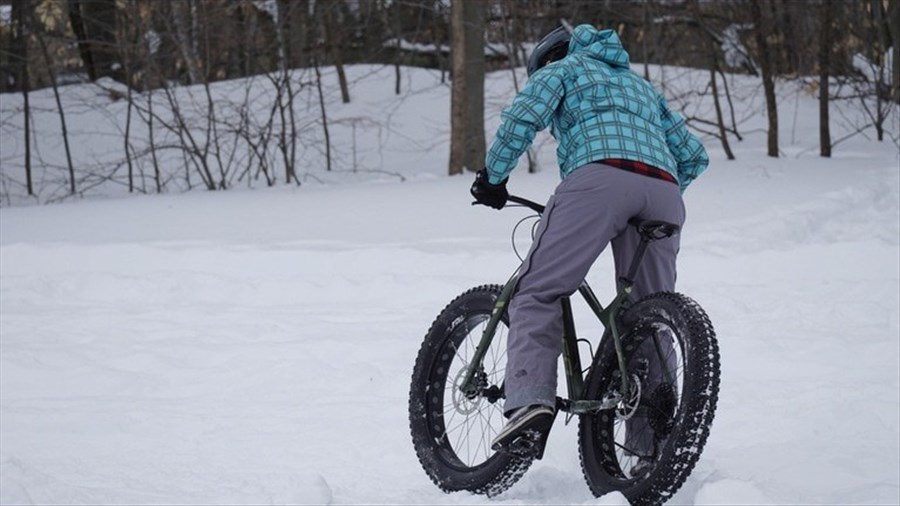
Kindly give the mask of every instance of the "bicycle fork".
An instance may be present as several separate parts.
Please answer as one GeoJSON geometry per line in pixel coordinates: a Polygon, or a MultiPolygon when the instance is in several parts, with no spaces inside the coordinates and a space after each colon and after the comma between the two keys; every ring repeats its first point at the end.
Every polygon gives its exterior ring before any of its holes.
{"type": "Polygon", "coordinates": [[[516,272],[507,282],[503,288],[500,295],[495,303],[490,317],[461,384],[459,386],[460,390],[467,398],[471,399],[479,394],[478,387],[474,380],[476,373],[481,372],[483,368],[482,362],[493,339],[494,335],[511,298],[512,293],[517,285],[519,276],[516,272]]]}

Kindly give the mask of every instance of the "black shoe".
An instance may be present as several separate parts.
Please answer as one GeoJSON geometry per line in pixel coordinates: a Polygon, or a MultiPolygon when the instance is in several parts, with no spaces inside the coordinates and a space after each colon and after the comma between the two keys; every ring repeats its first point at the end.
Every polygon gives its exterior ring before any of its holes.
{"type": "Polygon", "coordinates": [[[547,435],[554,421],[556,412],[553,408],[542,405],[533,405],[518,409],[510,415],[509,420],[505,426],[492,442],[492,449],[513,454],[519,457],[533,457],[538,459],[542,458],[547,435]]]}

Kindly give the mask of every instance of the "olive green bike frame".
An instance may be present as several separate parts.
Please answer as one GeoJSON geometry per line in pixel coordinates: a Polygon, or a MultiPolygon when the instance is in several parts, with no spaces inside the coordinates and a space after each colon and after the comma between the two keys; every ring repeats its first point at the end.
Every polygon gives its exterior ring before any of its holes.
{"type": "MultiPolygon", "coordinates": [[[[616,297],[604,308],[586,281],[582,282],[578,290],[590,308],[610,334],[614,345],[622,380],[618,394],[604,400],[587,400],[583,398],[585,379],[580,357],[570,297],[561,297],[563,327],[563,354],[569,399],[560,399],[558,406],[560,410],[576,414],[588,413],[615,407],[621,399],[627,398],[630,387],[617,319],[619,312],[626,304],[632,289],[632,283],[622,279],[616,297]]],[[[460,388],[465,395],[472,397],[480,394],[474,380],[476,372],[483,370],[482,362],[489,348],[503,315],[506,311],[519,280],[518,271],[504,286],[496,302],[460,388]]]]}

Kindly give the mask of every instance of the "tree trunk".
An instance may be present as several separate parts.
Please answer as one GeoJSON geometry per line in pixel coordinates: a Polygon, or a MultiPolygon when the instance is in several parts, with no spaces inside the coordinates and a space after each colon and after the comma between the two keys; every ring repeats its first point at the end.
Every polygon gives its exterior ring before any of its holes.
{"type": "Polygon", "coordinates": [[[37,31],[37,38],[40,45],[56,102],[60,119],[62,137],[69,175],[70,191],[71,196],[76,194],[76,186],[74,170],[74,166],[71,155],[71,151],[68,136],[67,123],[56,80],[56,73],[53,67],[53,62],[50,56],[43,34],[37,31]]]}
{"type": "Polygon", "coordinates": [[[713,94],[714,104],[721,143],[728,160],[734,160],[735,157],[730,147],[724,122],[724,118],[718,93],[717,78],[716,73],[718,65],[714,56],[712,68],[710,70],[710,76],[711,90],[713,94]]]}
{"type": "Polygon", "coordinates": [[[889,29],[892,41],[892,96],[894,101],[900,104],[900,0],[889,0],[888,9],[889,29]]]}
{"type": "Polygon", "coordinates": [[[152,88],[147,91],[148,113],[148,133],[149,145],[154,171],[154,180],[157,192],[158,193],[162,193],[161,171],[160,170],[156,151],[154,118],[153,105],[153,90],[152,88]]]}
{"type": "Polygon", "coordinates": [[[395,69],[395,95],[401,95],[401,71],[402,57],[401,40],[398,34],[396,38],[396,53],[394,65],[395,69]]]}
{"type": "Polygon", "coordinates": [[[722,77],[725,96],[729,106],[730,116],[732,127],[732,131],[737,139],[741,142],[743,140],[737,128],[737,124],[733,102],[729,89],[728,80],[720,65],[718,71],[720,76],[722,77]]]}
{"type": "Polygon", "coordinates": [[[133,103],[133,95],[131,86],[127,86],[127,99],[126,125],[124,135],[124,149],[128,170],[128,190],[130,194],[134,191],[134,171],[131,144],[131,130],[133,103]]]}
{"type": "Polygon", "coordinates": [[[753,22],[755,26],[754,32],[766,101],[768,124],[768,157],[779,157],[778,135],[777,99],[775,91],[771,52],[768,39],[771,29],[771,22],[763,13],[763,9],[769,10],[770,5],[762,6],[762,0],[754,0],[750,2],[753,22]]]}
{"type": "Polygon", "coordinates": [[[718,41],[712,34],[712,30],[705,24],[702,11],[697,0],[694,0],[689,3],[690,9],[695,21],[699,26],[701,36],[706,40],[706,47],[709,57],[709,70],[710,80],[709,84],[713,98],[713,103],[716,116],[716,120],[715,124],[718,129],[718,135],[724,151],[728,160],[734,160],[735,158],[730,146],[718,89],[717,74],[719,70],[718,55],[718,41]]]}
{"type": "MultiPolygon", "coordinates": [[[[155,127],[153,103],[153,93],[157,83],[162,81],[161,73],[151,49],[141,35],[136,46],[141,62],[142,70],[138,73],[140,86],[147,93],[147,130],[151,162],[153,166],[155,187],[157,193],[162,193],[162,180],[155,139],[155,127]]],[[[134,18],[136,22],[136,28],[139,35],[147,32],[144,19],[140,12],[135,8],[134,18]]]]}
{"type": "Polygon", "coordinates": [[[191,0],[173,0],[170,5],[172,17],[175,27],[176,37],[175,37],[179,52],[185,64],[189,79],[189,84],[195,84],[203,81],[200,69],[199,57],[197,53],[195,40],[196,34],[194,34],[192,28],[193,24],[192,20],[193,16],[191,0]]]}
{"type": "Polygon", "coordinates": [[[466,25],[467,81],[467,110],[469,115],[467,131],[468,136],[466,166],[471,171],[480,170],[484,165],[486,148],[485,144],[484,113],[485,50],[484,36],[485,30],[485,19],[487,7],[484,0],[470,0],[465,2],[469,21],[466,25]]]}
{"type": "Polygon", "coordinates": [[[441,20],[443,20],[441,2],[443,0],[436,0],[433,9],[433,22],[435,37],[435,60],[440,68],[441,78],[441,84],[446,83],[447,69],[447,62],[444,57],[443,44],[446,42],[445,38],[448,34],[438,28],[441,24],[441,20]]]}
{"type": "Polygon", "coordinates": [[[466,63],[465,44],[465,15],[464,0],[452,0],[450,21],[451,33],[451,140],[449,168],[449,175],[461,174],[464,170],[465,148],[466,109],[465,105],[466,91],[465,67],[466,63]]]}
{"type": "Polygon", "coordinates": [[[330,172],[332,167],[331,158],[331,149],[330,138],[322,85],[321,75],[317,60],[313,60],[313,64],[316,76],[316,84],[317,88],[325,140],[326,156],[326,170],[330,172]]]}
{"type": "Polygon", "coordinates": [[[452,70],[451,122],[451,146],[449,174],[461,174],[464,170],[477,171],[483,167],[485,155],[484,120],[484,31],[485,5],[483,0],[453,0],[451,4],[452,70]]]}
{"type": "Polygon", "coordinates": [[[111,76],[120,80],[124,77],[121,68],[116,66],[117,46],[116,28],[117,24],[116,5],[115,0],[69,0],[68,5],[70,23],[78,41],[79,52],[90,80],[94,81],[100,77],[111,76]]]}
{"type": "Polygon", "coordinates": [[[22,92],[23,96],[24,136],[24,158],[27,192],[29,196],[34,196],[31,156],[31,116],[29,96],[30,92],[27,68],[22,76],[22,92]]]}
{"type": "Polygon", "coordinates": [[[31,26],[33,10],[32,0],[15,0],[12,5],[12,17],[14,33],[12,35],[12,43],[10,49],[10,58],[15,80],[15,84],[21,91],[23,95],[24,147],[24,157],[26,185],[28,196],[34,196],[32,176],[31,149],[31,116],[29,96],[30,88],[30,80],[28,64],[28,43],[31,26]]]}
{"type": "MultiPolygon", "coordinates": [[[[133,68],[135,64],[135,48],[128,36],[128,28],[137,24],[127,17],[125,13],[132,13],[137,14],[137,10],[133,0],[132,0],[119,12],[122,16],[117,16],[117,26],[119,31],[116,38],[122,42],[118,47],[119,53],[119,58],[124,68],[125,83],[127,87],[126,98],[127,103],[126,120],[123,143],[124,152],[128,169],[128,181],[129,193],[134,192],[134,164],[133,149],[131,145],[131,131],[134,103],[132,80],[134,75],[133,68]]],[[[143,171],[141,169],[141,182],[142,190],[145,190],[143,171]]]]}
{"type": "Polygon", "coordinates": [[[831,143],[829,119],[829,94],[830,57],[832,41],[831,33],[832,15],[832,4],[831,0],[824,0],[820,6],[819,51],[819,105],[820,127],[820,156],[825,157],[831,157],[831,143]]]}
{"type": "Polygon", "coordinates": [[[279,5],[279,30],[278,34],[279,56],[279,68],[274,81],[277,91],[276,98],[280,116],[279,146],[285,163],[285,181],[289,184],[293,181],[300,182],[296,177],[295,169],[296,139],[296,126],[293,105],[294,94],[293,87],[291,83],[292,75],[288,67],[290,65],[292,52],[298,52],[301,48],[291,48],[289,42],[291,38],[289,32],[291,16],[296,16],[296,13],[291,13],[291,6],[286,4],[282,1],[279,5]]]}
{"type": "Polygon", "coordinates": [[[884,18],[885,14],[883,10],[884,6],[882,0],[873,0],[871,9],[876,35],[874,46],[877,48],[874,53],[873,61],[877,63],[877,71],[875,76],[876,112],[876,119],[875,124],[878,140],[883,142],[884,134],[884,122],[887,116],[885,100],[890,100],[890,91],[885,84],[885,67],[887,66],[886,53],[888,45],[887,39],[888,39],[887,27],[884,18]]]}
{"type": "Polygon", "coordinates": [[[343,55],[340,43],[342,38],[342,31],[339,26],[334,10],[338,8],[340,4],[336,2],[328,2],[322,5],[323,24],[326,42],[329,51],[329,55],[337,71],[341,93],[343,103],[350,103],[349,89],[343,63],[343,55]]]}
{"type": "Polygon", "coordinates": [[[306,65],[306,52],[308,24],[309,0],[278,0],[279,23],[284,33],[284,38],[286,57],[289,68],[298,68],[306,65]]]}
{"type": "Polygon", "coordinates": [[[68,8],[70,23],[73,31],[78,41],[78,49],[84,66],[90,80],[95,81],[98,77],[93,59],[93,55],[92,50],[86,30],[84,21],[81,13],[80,0],[69,0],[69,10],[68,8]]]}

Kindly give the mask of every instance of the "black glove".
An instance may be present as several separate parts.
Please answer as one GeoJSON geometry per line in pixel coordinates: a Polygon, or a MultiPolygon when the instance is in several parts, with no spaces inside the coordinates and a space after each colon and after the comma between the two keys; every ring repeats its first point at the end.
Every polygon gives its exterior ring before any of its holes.
{"type": "Polygon", "coordinates": [[[471,187],[470,192],[479,204],[486,205],[495,209],[499,209],[503,208],[509,198],[509,194],[506,188],[506,183],[508,178],[497,184],[493,184],[489,182],[486,168],[477,172],[475,180],[471,187]]]}

